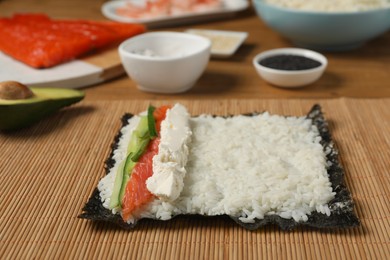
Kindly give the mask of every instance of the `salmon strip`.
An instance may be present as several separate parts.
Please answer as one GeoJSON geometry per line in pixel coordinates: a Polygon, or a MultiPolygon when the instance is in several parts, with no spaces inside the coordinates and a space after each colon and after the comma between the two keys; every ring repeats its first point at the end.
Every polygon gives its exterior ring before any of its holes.
{"type": "Polygon", "coordinates": [[[153,112],[153,117],[155,118],[156,122],[156,130],[159,134],[160,133],[161,125],[162,121],[165,119],[167,111],[173,106],[167,105],[163,106],[161,106],[153,112]]]}
{"type": "Polygon", "coordinates": [[[158,152],[159,137],[151,140],[146,151],[140,158],[138,162],[133,169],[130,179],[126,185],[125,195],[122,201],[122,216],[125,221],[129,219],[134,210],[146,204],[152,200],[154,196],[146,187],[146,180],[151,177],[153,173],[152,162],[153,158],[158,152]]]}
{"type": "MultiPolygon", "coordinates": [[[[135,210],[150,202],[155,196],[147,189],[146,184],[147,179],[152,176],[153,172],[153,157],[158,154],[158,148],[160,141],[160,137],[151,140],[146,150],[132,170],[130,178],[126,185],[125,192],[124,196],[122,200],[122,217],[124,221],[127,221],[135,210]]],[[[156,121],[156,128],[158,133],[160,133],[161,122],[165,119],[167,111],[172,107],[170,106],[160,106],[153,111],[153,116],[156,121]]]]}
{"type": "Polygon", "coordinates": [[[145,32],[146,28],[142,25],[138,24],[125,24],[113,22],[81,20],[54,20],[43,14],[16,14],[10,18],[0,18],[0,50],[6,54],[34,68],[45,68],[57,65],[81,56],[91,51],[109,46],[124,40],[132,36],[145,32]]]}

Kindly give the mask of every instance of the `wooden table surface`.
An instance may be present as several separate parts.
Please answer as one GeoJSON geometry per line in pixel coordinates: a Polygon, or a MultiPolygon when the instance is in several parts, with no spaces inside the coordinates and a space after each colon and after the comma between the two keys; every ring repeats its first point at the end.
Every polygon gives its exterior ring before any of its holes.
{"type": "MultiPolygon", "coordinates": [[[[170,95],[152,94],[139,91],[134,82],[125,75],[110,81],[86,88],[86,100],[112,100],[131,99],[142,100],[153,99],[227,99],[234,98],[238,99],[257,98],[324,98],[347,97],[369,98],[390,97],[390,31],[356,50],[347,52],[323,52],[330,62],[324,75],[315,83],[307,87],[296,89],[286,89],[273,87],[258,76],[252,65],[252,59],[258,53],[265,50],[282,47],[293,47],[292,43],[267,27],[255,14],[254,9],[250,8],[237,14],[234,18],[163,28],[149,30],[164,30],[183,31],[190,28],[246,31],[250,34],[244,44],[235,55],[228,59],[212,59],[203,75],[191,90],[182,94],[170,95]]],[[[0,16],[9,16],[16,12],[43,12],[54,18],[78,18],[104,20],[105,18],[100,11],[100,7],[106,1],[98,0],[48,0],[44,1],[36,0],[0,0],[0,16]]]]}
{"type": "MultiPolygon", "coordinates": [[[[250,35],[244,44],[233,57],[226,59],[212,59],[203,75],[192,90],[176,95],[164,95],[141,92],[126,75],[101,84],[85,88],[86,100],[54,115],[29,128],[9,134],[0,134],[0,181],[3,185],[0,191],[0,259],[114,259],[122,257],[133,259],[389,259],[389,177],[387,173],[390,166],[389,140],[390,64],[390,31],[371,41],[361,48],[350,52],[326,53],[329,63],[326,73],[315,83],[307,87],[293,90],[274,87],[263,81],[256,73],[252,65],[252,58],[261,51],[281,47],[292,47],[291,43],[267,27],[256,15],[252,7],[238,14],[235,18],[159,29],[181,31],[192,28],[247,31],[250,35]],[[77,217],[91,192],[104,172],[103,164],[109,153],[110,145],[120,123],[122,113],[142,111],[150,101],[158,104],[166,101],[183,100],[195,113],[208,112],[212,114],[237,113],[266,110],[282,114],[299,115],[306,112],[314,102],[318,102],[323,106],[340,153],[341,161],[345,169],[346,182],[356,202],[356,211],[361,221],[361,227],[353,229],[331,231],[325,230],[300,229],[290,232],[283,232],[272,226],[251,233],[223,219],[204,221],[190,218],[179,219],[167,222],[146,222],[133,231],[120,230],[105,224],[94,225],[77,217]]],[[[43,12],[54,18],[65,18],[106,20],[99,10],[104,0],[0,0],[0,16],[9,16],[16,12],[43,12]]]]}

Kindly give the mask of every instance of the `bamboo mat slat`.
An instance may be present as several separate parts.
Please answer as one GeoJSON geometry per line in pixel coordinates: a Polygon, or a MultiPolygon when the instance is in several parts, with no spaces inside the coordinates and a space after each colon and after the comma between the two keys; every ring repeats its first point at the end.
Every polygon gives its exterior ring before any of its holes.
{"type": "Polygon", "coordinates": [[[73,259],[77,258],[100,259],[116,259],[120,258],[135,259],[390,259],[390,139],[390,99],[371,99],[268,100],[228,100],[214,101],[210,100],[178,101],[188,107],[193,115],[204,113],[224,115],[267,110],[273,113],[298,116],[306,114],[314,103],[319,103],[322,107],[340,155],[340,160],[345,170],[346,183],[356,203],[355,210],[361,221],[361,227],[342,230],[321,230],[302,228],[286,233],[275,226],[268,226],[257,231],[247,231],[224,217],[209,218],[191,217],[179,217],[170,221],[142,221],[134,230],[126,231],[105,223],[95,223],[76,218],[104,172],[104,162],[109,154],[112,141],[120,126],[120,118],[126,112],[137,113],[145,110],[148,104],[161,105],[164,101],[86,101],[63,110],[31,127],[17,132],[0,134],[0,258],[9,259],[73,259]]]}

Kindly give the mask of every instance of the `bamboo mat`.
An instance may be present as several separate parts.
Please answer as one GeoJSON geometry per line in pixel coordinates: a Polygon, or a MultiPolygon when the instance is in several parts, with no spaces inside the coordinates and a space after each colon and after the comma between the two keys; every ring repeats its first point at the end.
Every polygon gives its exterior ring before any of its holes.
{"type": "MultiPolygon", "coordinates": [[[[147,220],[141,222],[134,230],[126,231],[105,223],[93,223],[77,217],[98,181],[104,174],[103,164],[110,151],[110,145],[120,126],[120,118],[124,112],[136,113],[145,110],[150,101],[106,101],[84,102],[63,110],[32,127],[10,134],[0,134],[0,239],[0,258],[7,259],[73,259],[77,258],[98,259],[126,258],[131,259],[390,259],[390,110],[390,99],[271,100],[182,101],[189,109],[192,114],[208,113],[224,115],[267,110],[273,113],[298,116],[306,114],[315,102],[322,106],[340,154],[340,159],[345,169],[347,185],[356,203],[356,212],[361,221],[361,227],[344,230],[321,230],[302,228],[289,232],[283,232],[275,226],[269,226],[256,231],[245,230],[226,217],[205,218],[199,217],[179,217],[168,222],[147,220]]],[[[165,104],[163,101],[151,101],[155,105],[165,104]]]]}

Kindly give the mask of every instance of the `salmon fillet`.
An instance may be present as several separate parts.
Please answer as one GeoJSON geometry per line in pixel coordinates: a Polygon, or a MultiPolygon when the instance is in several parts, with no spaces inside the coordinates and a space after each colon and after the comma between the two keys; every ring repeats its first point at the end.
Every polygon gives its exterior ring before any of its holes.
{"type": "Polygon", "coordinates": [[[10,18],[0,18],[0,50],[6,54],[34,68],[45,68],[54,66],[81,56],[94,50],[104,48],[138,34],[145,32],[146,28],[140,24],[126,24],[114,22],[102,21],[76,20],[54,20],[44,14],[16,14],[10,18]]]}

